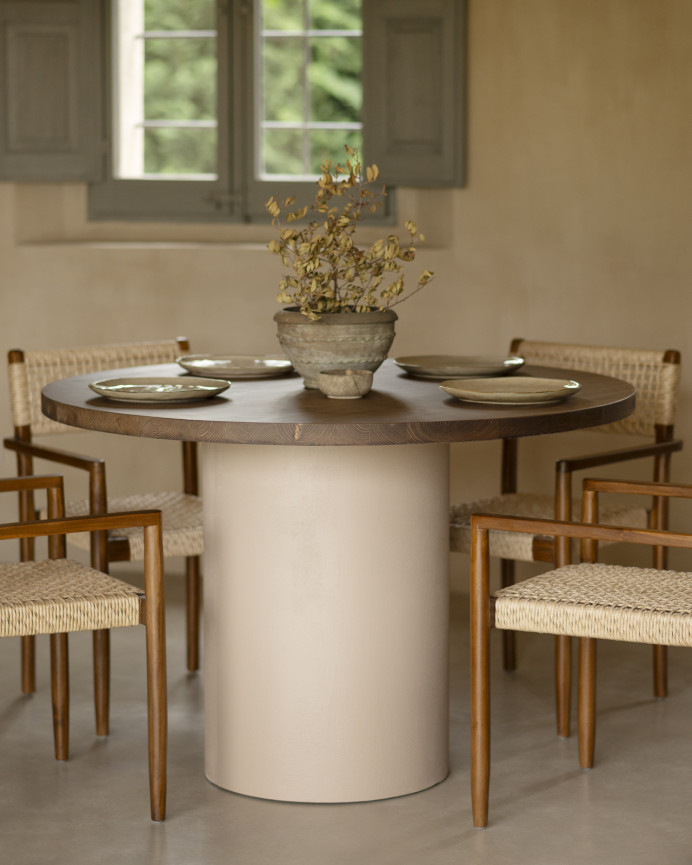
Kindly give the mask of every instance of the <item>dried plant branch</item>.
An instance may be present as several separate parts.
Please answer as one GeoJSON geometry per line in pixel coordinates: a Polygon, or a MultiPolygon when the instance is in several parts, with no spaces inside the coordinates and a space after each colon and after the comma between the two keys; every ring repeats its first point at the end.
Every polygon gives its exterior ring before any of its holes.
{"type": "Polygon", "coordinates": [[[429,270],[423,270],[413,291],[404,292],[404,265],[415,260],[416,242],[425,240],[412,221],[405,222],[409,237],[403,245],[396,235],[391,234],[363,249],[354,243],[354,234],[362,219],[380,208],[387,191],[379,185],[377,165],[366,166],[364,178],[357,153],[346,145],[346,166],[325,162],[313,205],[292,211],[288,208],[295,204],[293,197],[278,203],[272,196],[265,205],[279,231],[279,238],[268,245],[269,251],[280,256],[283,264],[290,271],[280,282],[277,298],[281,303],[295,305],[310,320],[318,319],[321,313],[351,311],[364,312],[372,309],[385,310],[420,291],[434,276],[429,270]],[[309,210],[316,215],[302,226],[294,225],[307,215],[309,210]],[[340,208],[331,201],[340,197],[346,201],[340,208]]]}

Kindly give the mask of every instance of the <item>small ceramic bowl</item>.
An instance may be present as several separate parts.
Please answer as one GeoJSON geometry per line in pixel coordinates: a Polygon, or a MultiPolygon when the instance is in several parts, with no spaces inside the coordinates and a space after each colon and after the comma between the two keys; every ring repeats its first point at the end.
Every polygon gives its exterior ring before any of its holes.
{"type": "Polygon", "coordinates": [[[318,375],[318,386],[321,392],[331,399],[355,399],[366,395],[371,389],[373,377],[373,372],[368,370],[323,370],[318,375]]]}

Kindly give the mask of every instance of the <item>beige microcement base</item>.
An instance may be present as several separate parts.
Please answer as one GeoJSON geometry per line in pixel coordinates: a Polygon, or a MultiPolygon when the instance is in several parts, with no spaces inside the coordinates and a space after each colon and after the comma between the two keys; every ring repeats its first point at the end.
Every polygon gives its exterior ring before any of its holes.
{"type": "Polygon", "coordinates": [[[364,447],[319,447],[204,444],[202,450],[205,539],[205,743],[207,778],[218,786],[251,796],[297,802],[354,802],[399,796],[431,787],[448,774],[448,448],[447,444],[364,447]]]}

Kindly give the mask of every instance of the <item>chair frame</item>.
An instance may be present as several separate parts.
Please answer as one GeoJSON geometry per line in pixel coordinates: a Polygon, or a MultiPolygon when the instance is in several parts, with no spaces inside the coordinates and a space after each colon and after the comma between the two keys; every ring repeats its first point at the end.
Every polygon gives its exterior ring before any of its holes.
{"type": "MultiPolygon", "coordinates": [[[[692,486],[655,482],[644,483],[586,479],[584,485],[583,523],[481,514],[472,516],[471,591],[471,786],[474,826],[485,827],[488,821],[489,776],[490,772],[490,730],[489,635],[494,623],[494,600],[489,591],[489,531],[496,530],[544,535],[558,542],[569,543],[570,539],[580,539],[583,561],[592,562],[597,558],[597,541],[634,543],[653,547],[657,570],[665,567],[665,551],[670,547],[692,549],[692,534],[674,532],[656,527],[643,529],[597,525],[597,492],[628,493],[653,496],[656,503],[652,512],[660,515],[665,509],[662,504],[672,497],[692,498],[692,486]]],[[[595,734],[595,707],[596,639],[579,637],[578,729],[580,766],[588,769],[593,765],[595,734]]]]}
{"type": "MultiPolygon", "coordinates": [[[[49,516],[47,520],[0,524],[0,540],[33,541],[37,538],[48,537],[50,559],[65,559],[65,534],[88,531],[102,534],[106,531],[136,527],[143,527],[145,552],[144,562],[145,590],[140,595],[140,622],[146,629],[148,733],[150,800],[151,820],[158,822],[165,820],[167,781],[167,697],[162,533],[160,511],[142,511],[95,516],[64,518],[63,479],[58,476],[33,476],[0,480],[0,492],[15,491],[31,493],[39,489],[47,489],[49,516]]],[[[69,687],[67,634],[50,634],[54,742],[56,759],[67,760],[69,746],[69,687]]]]}
{"type": "MultiPolygon", "coordinates": [[[[665,482],[669,480],[671,455],[683,449],[683,440],[674,439],[674,425],[655,424],[655,442],[643,445],[598,452],[556,461],[554,486],[555,520],[571,521],[573,477],[575,472],[645,458],[653,458],[653,482],[665,482]]],[[[571,684],[571,641],[569,637],[556,637],[555,645],[556,720],[558,736],[565,737],[570,736],[571,684]]],[[[566,538],[536,537],[533,543],[533,561],[552,563],[558,566],[568,563],[570,556],[569,542],[566,538]]],[[[518,484],[518,439],[502,439],[501,478],[501,494],[516,493],[518,484]]],[[[667,695],[667,655],[665,647],[655,646],[653,650],[654,695],[662,698],[667,695]]],[[[516,670],[516,642],[514,632],[506,631],[502,634],[504,670],[516,670]]],[[[501,586],[513,585],[515,577],[515,560],[500,559],[501,586]]],[[[663,500],[654,499],[652,524],[663,529],[667,524],[667,508],[663,500]]],[[[681,365],[680,351],[670,349],[663,352],[663,363],[681,365]]],[[[520,354],[524,338],[514,338],[509,349],[511,355],[520,354]]],[[[662,548],[655,554],[654,567],[665,567],[665,552],[662,548]]]]}
{"type": "MultiPolygon", "coordinates": [[[[88,474],[89,511],[91,516],[107,513],[106,465],[103,459],[70,452],[52,447],[33,443],[31,425],[14,426],[14,437],[4,439],[4,447],[16,453],[18,476],[23,477],[34,475],[34,459],[44,460],[84,471],[88,474]]],[[[186,561],[186,607],[187,669],[192,672],[199,669],[200,657],[201,568],[199,556],[187,556],[186,561]]],[[[94,631],[94,664],[96,727],[98,735],[107,735],[109,727],[109,636],[107,631],[94,631]]],[[[102,532],[91,536],[91,564],[97,569],[107,571],[108,562],[129,561],[129,545],[126,538],[102,532]]],[[[199,496],[197,442],[182,442],[183,493],[199,496]]],[[[35,692],[35,650],[33,637],[22,638],[22,664],[21,683],[22,693],[35,692]]],[[[31,489],[19,493],[19,517],[22,522],[37,518],[31,489]]],[[[21,542],[21,561],[30,561],[33,557],[33,541],[28,538],[21,542]]],[[[9,364],[25,363],[25,353],[18,348],[8,352],[9,364]]],[[[175,341],[181,356],[190,352],[187,338],[179,337],[175,341]]]]}

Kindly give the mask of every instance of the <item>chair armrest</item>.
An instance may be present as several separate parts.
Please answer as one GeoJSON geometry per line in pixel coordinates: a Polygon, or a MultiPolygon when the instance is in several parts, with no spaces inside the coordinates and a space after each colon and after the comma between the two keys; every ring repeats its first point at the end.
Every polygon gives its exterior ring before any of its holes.
{"type": "Polygon", "coordinates": [[[71,467],[81,469],[89,472],[89,498],[90,512],[94,514],[105,513],[107,509],[105,462],[102,458],[89,457],[14,439],[4,439],[4,446],[8,449],[28,457],[43,459],[71,467]]]}
{"type": "Polygon", "coordinates": [[[72,517],[26,522],[0,524],[0,540],[43,537],[58,534],[67,534],[79,532],[100,532],[109,530],[136,527],[160,526],[162,513],[158,510],[143,510],[134,512],[124,512],[85,517],[72,517]]]}
{"type": "Polygon", "coordinates": [[[0,479],[0,492],[6,492],[32,490],[62,488],[62,476],[45,476],[33,475],[31,476],[0,479]]]}
{"type": "Polygon", "coordinates": [[[481,536],[485,535],[487,544],[487,532],[492,530],[545,535],[559,537],[633,543],[654,546],[692,548],[692,534],[669,531],[669,530],[603,526],[592,523],[570,522],[522,517],[513,517],[485,514],[473,514],[472,519],[472,545],[476,545],[478,551],[484,553],[484,546],[481,536]]]}
{"type": "Polygon", "coordinates": [[[564,474],[577,470],[589,468],[641,458],[660,456],[682,450],[683,446],[682,440],[670,440],[622,449],[560,460],[556,461],[556,472],[564,474]]]}
{"type": "Polygon", "coordinates": [[[609,480],[603,479],[587,479],[583,480],[583,488],[585,492],[590,491],[605,492],[619,494],[630,494],[672,498],[692,498],[692,485],[683,485],[666,482],[649,482],[609,480]]]}
{"type": "Polygon", "coordinates": [[[9,438],[3,442],[5,448],[28,456],[55,462],[72,467],[88,471],[93,471],[95,466],[104,464],[104,459],[85,456],[57,449],[9,438]]]}

